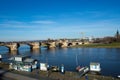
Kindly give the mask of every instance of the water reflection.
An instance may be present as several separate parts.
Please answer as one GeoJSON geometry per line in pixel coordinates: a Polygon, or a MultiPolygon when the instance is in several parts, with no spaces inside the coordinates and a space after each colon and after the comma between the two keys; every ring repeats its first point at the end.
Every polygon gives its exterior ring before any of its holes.
{"type": "Polygon", "coordinates": [[[62,48],[60,49],[64,52],[61,53],[67,53],[68,49],[69,48],[64,47],[66,48],[62,48]]]}
{"type": "Polygon", "coordinates": [[[19,55],[19,51],[17,50],[12,50],[14,51],[10,51],[9,54],[12,55],[19,55]]]}
{"type": "Polygon", "coordinates": [[[50,49],[46,49],[48,53],[50,53],[55,54],[56,52],[56,48],[52,48],[50,49]]]}
{"type": "Polygon", "coordinates": [[[31,52],[33,54],[40,54],[41,52],[41,50],[39,49],[32,49],[31,52]]]}

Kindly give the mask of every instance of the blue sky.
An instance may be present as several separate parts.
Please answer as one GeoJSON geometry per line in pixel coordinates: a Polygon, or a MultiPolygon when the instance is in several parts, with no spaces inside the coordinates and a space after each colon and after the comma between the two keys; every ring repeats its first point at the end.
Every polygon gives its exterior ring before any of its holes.
{"type": "Polygon", "coordinates": [[[54,39],[67,38],[81,38],[82,36],[81,32],[83,32],[85,37],[91,37],[91,36],[95,37],[114,36],[114,35],[118,28],[119,31],[120,29],[120,0],[0,0],[0,41],[9,41],[28,40],[41,40],[50,38],[54,39]]]}

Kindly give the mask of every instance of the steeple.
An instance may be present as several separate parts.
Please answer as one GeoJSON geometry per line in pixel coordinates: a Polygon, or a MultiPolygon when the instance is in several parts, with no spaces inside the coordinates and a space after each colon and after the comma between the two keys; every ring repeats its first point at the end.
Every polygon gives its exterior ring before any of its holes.
{"type": "Polygon", "coordinates": [[[118,40],[119,36],[119,32],[118,29],[115,35],[115,36],[118,40]]]}

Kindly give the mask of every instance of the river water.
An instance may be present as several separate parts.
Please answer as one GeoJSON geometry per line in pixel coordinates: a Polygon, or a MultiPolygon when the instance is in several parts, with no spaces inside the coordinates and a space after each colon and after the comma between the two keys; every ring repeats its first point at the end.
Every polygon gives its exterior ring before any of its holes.
{"type": "Polygon", "coordinates": [[[90,64],[90,62],[99,62],[101,65],[101,70],[102,68],[101,73],[103,75],[112,76],[116,77],[116,76],[120,75],[120,48],[64,48],[58,49],[60,48],[53,49],[49,49],[48,51],[48,49],[43,47],[39,49],[32,51],[31,51],[29,46],[21,46],[18,51],[19,52],[8,52],[8,49],[6,47],[0,46],[0,54],[4,55],[5,59],[11,56],[20,55],[29,55],[33,58],[39,60],[41,62],[46,62],[50,65],[54,65],[61,66],[59,65],[64,64],[66,70],[71,71],[75,71],[76,66],[78,61],[78,65],[83,66],[89,66],[90,64]],[[77,63],[76,61],[76,56],[77,58],[77,63]]]}

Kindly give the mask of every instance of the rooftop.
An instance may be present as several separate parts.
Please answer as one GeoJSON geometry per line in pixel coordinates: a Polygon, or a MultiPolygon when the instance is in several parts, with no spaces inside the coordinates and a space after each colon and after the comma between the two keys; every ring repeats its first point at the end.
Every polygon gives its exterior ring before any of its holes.
{"type": "Polygon", "coordinates": [[[35,61],[35,59],[30,58],[26,58],[24,61],[24,62],[29,63],[31,63],[35,61]]]}
{"type": "Polygon", "coordinates": [[[17,57],[31,57],[27,55],[16,55],[18,56],[14,56],[17,57]]]}

